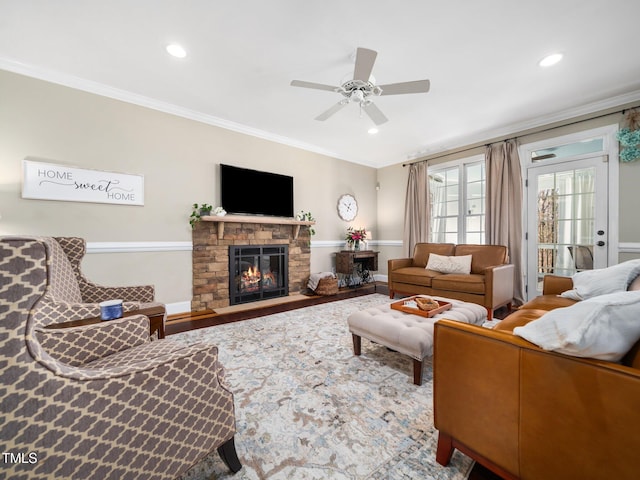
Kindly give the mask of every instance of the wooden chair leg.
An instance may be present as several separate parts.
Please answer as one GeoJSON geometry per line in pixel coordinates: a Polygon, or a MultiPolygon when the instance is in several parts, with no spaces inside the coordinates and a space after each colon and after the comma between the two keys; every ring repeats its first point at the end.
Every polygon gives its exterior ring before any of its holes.
{"type": "Polygon", "coordinates": [[[237,473],[242,467],[242,466],[237,456],[234,440],[233,436],[232,438],[220,446],[217,450],[219,455],[225,464],[231,471],[233,473],[237,473]]]}
{"type": "Polygon", "coordinates": [[[437,448],[436,455],[436,462],[446,467],[450,462],[454,449],[452,439],[449,435],[439,432],[437,448]]]}
{"type": "Polygon", "coordinates": [[[361,337],[357,335],[353,334],[352,335],[353,345],[354,355],[358,356],[361,355],[361,337]]]}

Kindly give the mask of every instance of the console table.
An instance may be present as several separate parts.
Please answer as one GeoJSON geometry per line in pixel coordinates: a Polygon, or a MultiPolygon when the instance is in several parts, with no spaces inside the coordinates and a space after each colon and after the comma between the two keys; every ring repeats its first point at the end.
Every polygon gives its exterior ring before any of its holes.
{"type": "MultiPolygon", "coordinates": [[[[134,315],[144,315],[149,318],[150,326],[150,335],[157,331],[159,340],[165,338],[164,319],[165,321],[165,308],[162,306],[156,306],[154,307],[146,308],[124,313],[122,317],[126,317],[134,315]]],[[[47,325],[45,329],[58,329],[83,326],[109,321],[107,320],[102,320],[99,316],[89,318],[69,321],[47,325]]]]}

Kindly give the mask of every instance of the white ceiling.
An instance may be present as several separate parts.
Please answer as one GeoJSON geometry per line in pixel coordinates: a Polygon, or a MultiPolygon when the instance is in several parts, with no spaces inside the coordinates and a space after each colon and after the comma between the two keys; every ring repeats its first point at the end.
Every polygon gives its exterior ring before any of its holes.
{"type": "Polygon", "coordinates": [[[366,165],[380,167],[607,108],[640,100],[640,56],[637,52],[640,8],[638,0],[482,0],[305,1],[297,0],[0,0],[0,68],[152,107],[366,165]],[[358,46],[378,51],[373,73],[378,85],[427,78],[432,82],[430,93],[379,97],[374,101],[389,119],[373,137],[367,133],[373,122],[352,103],[324,123],[313,119],[341,99],[338,93],[290,87],[291,79],[338,85],[353,73],[353,54],[358,46]],[[560,50],[565,60],[545,70],[536,64],[543,56],[560,50]],[[173,41],[182,44],[189,54],[184,60],[167,56],[165,46],[173,41]]]}

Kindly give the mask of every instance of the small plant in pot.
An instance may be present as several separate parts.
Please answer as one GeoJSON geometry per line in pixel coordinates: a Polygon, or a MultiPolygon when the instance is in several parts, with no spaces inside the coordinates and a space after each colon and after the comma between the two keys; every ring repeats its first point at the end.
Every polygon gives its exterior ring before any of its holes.
{"type": "Polygon", "coordinates": [[[195,224],[200,221],[202,216],[210,216],[213,206],[205,203],[201,204],[194,203],[192,206],[193,210],[189,218],[190,218],[189,222],[192,228],[195,228],[195,224]]]}

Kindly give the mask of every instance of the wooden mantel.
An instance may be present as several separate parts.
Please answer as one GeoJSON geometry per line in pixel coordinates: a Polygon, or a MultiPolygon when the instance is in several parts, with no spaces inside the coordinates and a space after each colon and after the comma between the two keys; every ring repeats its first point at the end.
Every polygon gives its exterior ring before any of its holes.
{"type": "Polygon", "coordinates": [[[294,218],[279,217],[261,216],[235,215],[226,215],[222,216],[202,216],[201,221],[217,222],[218,224],[217,234],[219,239],[223,239],[224,233],[224,227],[225,223],[242,223],[265,224],[292,225],[293,227],[293,235],[294,239],[298,238],[299,232],[301,226],[308,226],[315,225],[315,221],[298,220],[294,218]]]}

